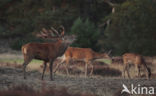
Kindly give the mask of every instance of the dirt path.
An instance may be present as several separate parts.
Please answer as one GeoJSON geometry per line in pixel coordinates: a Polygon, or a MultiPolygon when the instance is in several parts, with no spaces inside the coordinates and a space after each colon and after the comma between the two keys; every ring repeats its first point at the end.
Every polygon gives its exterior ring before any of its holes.
{"type": "Polygon", "coordinates": [[[41,73],[34,71],[28,72],[28,76],[27,80],[24,80],[23,77],[22,71],[21,69],[9,68],[0,68],[0,88],[1,90],[5,89],[10,86],[14,85],[18,85],[25,84],[38,90],[44,87],[48,88],[49,87],[55,87],[57,88],[62,86],[67,87],[69,92],[74,93],[81,92],[86,92],[90,93],[95,94],[98,96],[112,96],[118,91],[122,89],[122,84],[130,85],[131,84],[137,85],[138,84],[145,86],[155,86],[156,88],[156,80],[152,79],[153,80],[137,79],[128,80],[126,79],[117,79],[109,77],[110,78],[104,78],[98,77],[100,78],[95,78],[71,77],[56,75],[55,76],[55,80],[53,81],[49,81],[49,75],[46,75],[44,81],[40,80],[41,76],[41,73]]]}

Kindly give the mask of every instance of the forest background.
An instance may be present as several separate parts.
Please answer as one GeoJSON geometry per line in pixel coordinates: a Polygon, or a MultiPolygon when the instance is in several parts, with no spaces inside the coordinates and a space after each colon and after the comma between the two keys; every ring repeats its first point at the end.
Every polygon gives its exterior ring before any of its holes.
{"type": "Polygon", "coordinates": [[[103,52],[103,50],[107,51],[112,50],[112,55],[120,55],[126,52],[133,52],[145,55],[151,56],[156,54],[156,5],[156,0],[0,0],[0,41],[6,40],[4,43],[8,43],[10,48],[14,50],[20,50],[22,45],[29,42],[43,42],[43,40],[35,37],[35,34],[43,28],[49,28],[52,26],[57,28],[62,24],[65,28],[66,34],[77,34],[77,41],[71,46],[86,48],[91,48],[96,51],[103,52]]]}

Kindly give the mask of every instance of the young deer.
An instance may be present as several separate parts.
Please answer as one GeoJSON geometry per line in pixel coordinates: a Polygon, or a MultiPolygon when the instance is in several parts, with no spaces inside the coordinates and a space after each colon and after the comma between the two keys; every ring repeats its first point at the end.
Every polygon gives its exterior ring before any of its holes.
{"type": "Polygon", "coordinates": [[[150,68],[148,68],[144,59],[143,56],[139,55],[140,54],[130,53],[125,53],[124,55],[123,53],[122,59],[123,57],[123,62],[124,66],[123,71],[124,77],[125,79],[125,71],[127,71],[128,77],[131,78],[129,74],[129,64],[134,64],[135,65],[135,69],[137,69],[138,73],[138,77],[140,77],[140,69],[143,64],[144,70],[145,68],[147,78],[150,79],[151,73],[151,72],[150,68]]]}
{"type": "Polygon", "coordinates": [[[74,35],[68,36],[64,36],[64,28],[65,27],[61,26],[62,31],[59,35],[59,32],[52,27],[50,28],[52,29],[46,30],[44,27],[42,30],[39,35],[38,33],[37,36],[38,37],[56,40],[55,42],[43,43],[29,43],[22,46],[22,51],[24,58],[23,69],[24,75],[24,79],[26,79],[26,67],[30,62],[32,59],[36,59],[43,60],[44,62],[44,66],[42,76],[42,81],[44,77],[44,74],[46,67],[48,61],[50,63],[49,67],[50,71],[50,79],[53,80],[53,76],[52,74],[53,70],[52,70],[53,65],[53,61],[58,57],[63,55],[65,51],[71,43],[75,40],[75,36],[74,35]],[[53,36],[54,35],[56,36],[53,36]]]}
{"type": "Polygon", "coordinates": [[[99,53],[95,52],[90,48],[80,48],[72,47],[68,47],[68,49],[66,50],[64,55],[65,57],[62,61],[56,68],[54,72],[56,72],[60,64],[64,63],[65,60],[66,64],[66,68],[65,66],[67,74],[69,74],[68,67],[70,60],[81,60],[85,62],[85,78],[87,75],[87,71],[89,63],[92,67],[92,69],[90,73],[91,75],[93,72],[93,65],[91,64],[93,60],[101,58],[110,58],[109,56],[109,52],[108,54],[104,53],[99,53]]]}

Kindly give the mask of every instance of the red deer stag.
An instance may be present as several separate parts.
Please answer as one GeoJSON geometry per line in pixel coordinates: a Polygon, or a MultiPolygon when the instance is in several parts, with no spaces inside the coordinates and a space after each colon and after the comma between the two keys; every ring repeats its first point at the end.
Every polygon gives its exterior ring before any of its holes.
{"type": "Polygon", "coordinates": [[[123,57],[123,62],[124,66],[123,71],[124,79],[125,77],[125,71],[127,71],[127,74],[129,78],[131,78],[129,74],[129,70],[130,64],[134,64],[135,66],[135,70],[136,68],[138,72],[138,76],[139,78],[141,74],[140,73],[141,66],[143,65],[144,69],[145,72],[146,70],[146,75],[148,79],[150,79],[151,73],[151,72],[150,68],[148,68],[143,57],[144,56],[138,55],[140,54],[130,53],[125,53],[124,55],[123,53],[122,59],[123,57]]]}
{"type": "Polygon", "coordinates": [[[59,35],[59,32],[52,27],[51,28],[50,30],[46,30],[44,27],[41,32],[35,36],[40,37],[46,39],[46,38],[49,39],[57,40],[54,42],[55,41],[51,42],[45,43],[29,43],[22,46],[22,51],[24,58],[23,69],[24,75],[24,79],[26,79],[26,67],[30,62],[32,59],[36,59],[43,60],[44,62],[44,66],[42,76],[42,81],[44,77],[44,71],[45,73],[46,66],[48,62],[50,63],[49,67],[50,71],[50,79],[53,80],[53,76],[52,74],[53,70],[52,70],[53,65],[53,61],[58,57],[64,54],[65,51],[71,43],[75,40],[75,36],[74,35],[68,36],[64,36],[64,28],[65,27],[61,26],[62,31],[59,35]]]}
{"type": "Polygon", "coordinates": [[[72,60],[78,60],[82,61],[81,60],[85,62],[85,78],[87,75],[87,71],[89,63],[92,67],[92,71],[91,69],[90,75],[92,75],[93,71],[93,65],[91,64],[93,60],[101,58],[111,58],[109,57],[110,51],[108,54],[104,53],[99,53],[95,52],[90,48],[82,48],[72,47],[68,47],[67,51],[66,49],[64,56],[65,54],[65,57],[62,61],[56,68],[54,72],[56,72],[60,64],[64,63],[65,60],[66,64],[66,71],[68,75],[69,73],[68,69],[68,65],[71,59],[72,60]]]}

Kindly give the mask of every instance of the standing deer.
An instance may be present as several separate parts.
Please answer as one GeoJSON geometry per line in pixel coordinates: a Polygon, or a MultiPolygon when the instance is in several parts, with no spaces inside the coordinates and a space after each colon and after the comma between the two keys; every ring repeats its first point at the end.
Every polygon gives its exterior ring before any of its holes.
{"type": "Polygon", "coordinates": [[[109,57],[110,51],[108,54],[104,53],[99,53],[95,52],[90,48],[82,48],[72,47],[68,47],[67,51],[66,49],[64,56],[65,54],[65,57],[62,61],[56,68],[54,72],[56,72],[60,64],[62,64],[65,60],[66,64],[66,68],[65,66],[67,74],[69,74],[68,67],[70,60],[81,60],[85,62],[85,78],[87,75],[87,71],[89,63],[92,67],[90,74],[91,76],[93,72],[93,65],[91,64],[93,60],[101,58],[111,58],[109,57]]]}
{"type": "Polygon", "coordinates": [[[50,63],[49,67],[50,71],[50,79],[53,80],[53,73],[52,75],[53,69],[53,61],[58,57],[63,55],[65,51],[71,43],[75,40],[75,36],[74,35],[68,36],[64,36],[64,28],[63,26],[59,27],[63,30],[61,31],[60,35],[59,32],[52,27],[51,28],[50,30],[46,30],[44,27],[41,32],[35,36],[40,37],[45,39],[48,38],[46,39],[51,39],[56,40],[55,42],[43,43],[29,43],[22,46],[22,51],[24,58],[23,69],[24,75],[24,79],[26,79],[26,66],[30,63],[32,59],[36,59],[43,60],[44,62],[44,66],[42,76],[42,81],[44,77],[44,71],[45,73],[46,66],[48,62],[50,63]],[[56,36],[53,36],[54,35],[56,36]]]}
{"type": "Polygon", "coordinates": [[[147,78],[150,79],[151,73],[151,72],[150,68],[148,68],[144,59],[143,56],[139,55],[140,54],[130,53],[125,53],[124,55],[123,53],[122,59],[123,57],[123,62],[124,66],[123,71],[124,77],[125,79],[125,71],[127,71],[128,77],[131,78],[129,74],[129,69],[130,65],[128,64],[134,64],[135,66],[135,68],[138,72],[138,76],[139,78],[141,74],[140,73],[141,66],[143,65],[144,69],[145,69],[147,78]]]}

